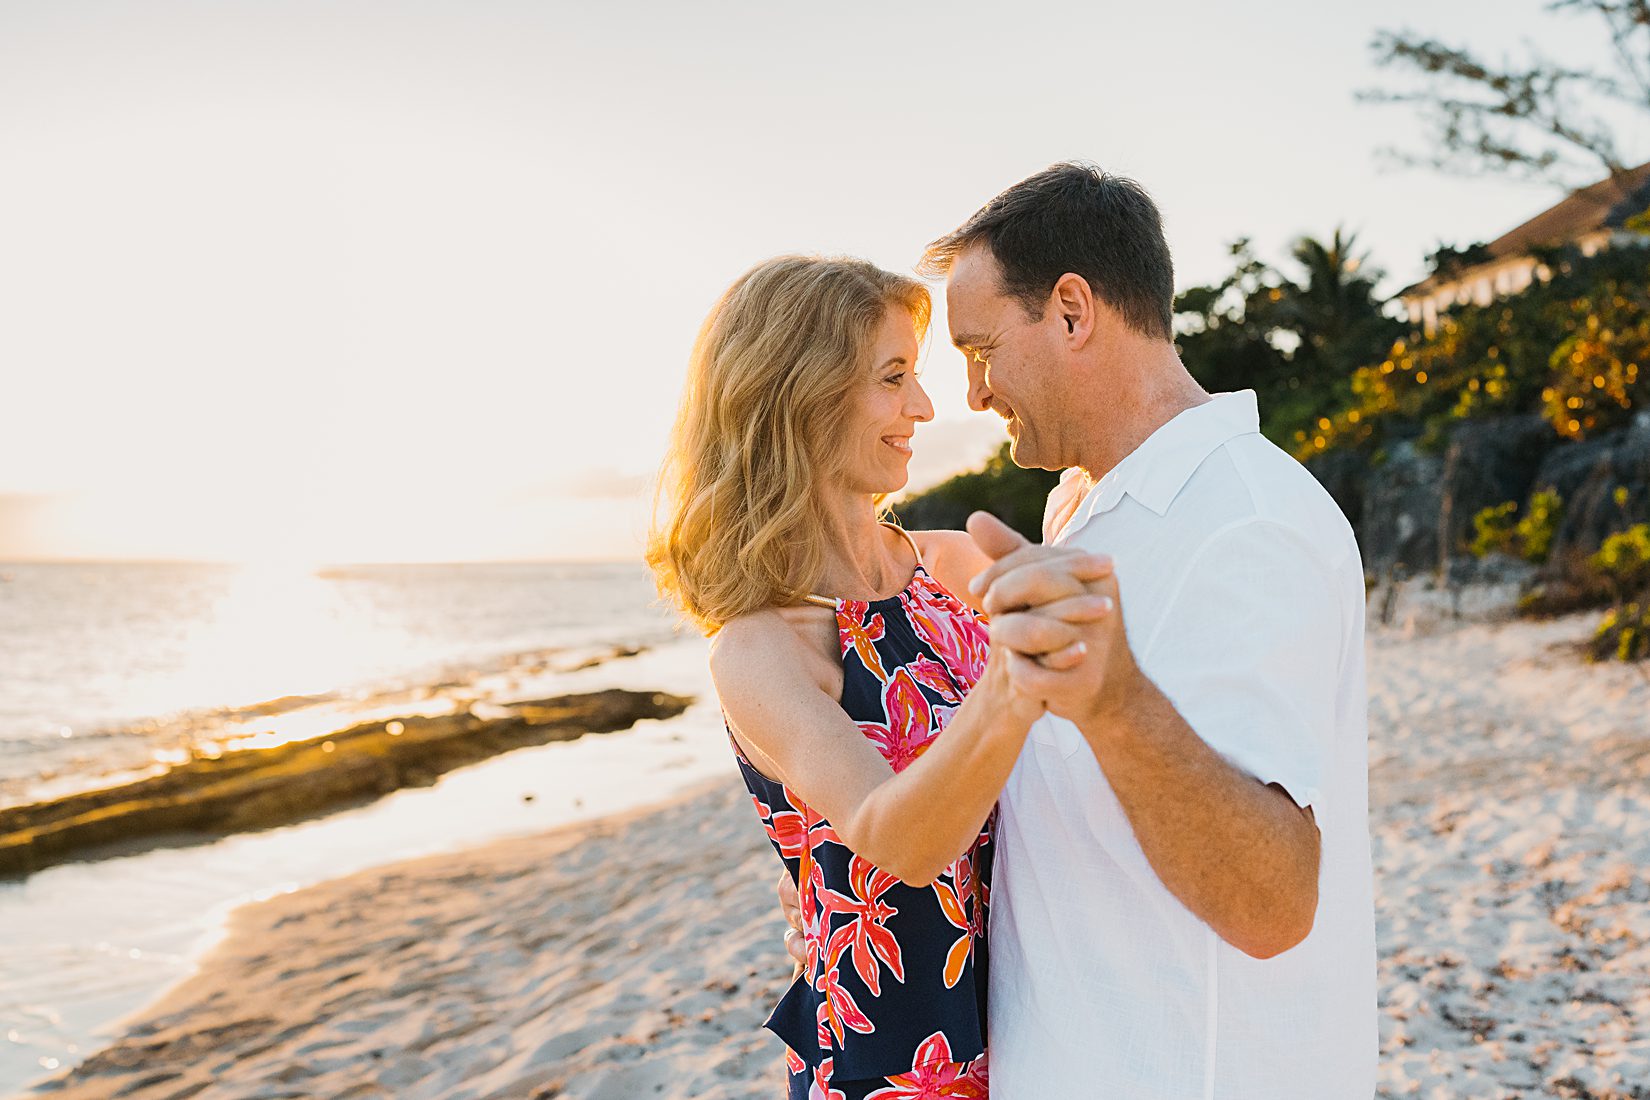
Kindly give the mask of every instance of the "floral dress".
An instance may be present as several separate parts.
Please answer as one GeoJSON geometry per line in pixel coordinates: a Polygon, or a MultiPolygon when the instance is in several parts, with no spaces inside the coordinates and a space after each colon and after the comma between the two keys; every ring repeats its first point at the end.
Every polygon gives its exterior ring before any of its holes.
{"type": "MultiPolygon", "coordinates": [[[[931,1097],[986,1098],[985,1018],[986,964],[985,916],[989,887],[993,812],[974,845],[929,885],[910,886],[853,853],[836,835],[831,824],[786,786],[759,773],[734,742],[739,768],[774,847],[798,884],[808,962],[764,1025],[786,1042],[790,1100],[914,1100],[931,1097]]],[[[843,708],[898,773],[937,737],[984,670],[988,645],[984,621],[927,573],[919,558],[915,576],[902,593],[877,601],[810,599],[835,606],[844,673],[843,708]]]]}

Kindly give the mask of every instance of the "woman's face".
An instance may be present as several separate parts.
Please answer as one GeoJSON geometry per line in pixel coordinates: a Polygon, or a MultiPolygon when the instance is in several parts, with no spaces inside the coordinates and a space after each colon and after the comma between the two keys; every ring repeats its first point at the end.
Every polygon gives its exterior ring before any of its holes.
{"type": "Polygon", "coordinates": [[[894,492],[906,485],[914,424],[933,419],[933,407],[916,374],[918,345],[913,318],[903,306],[893,304],[885,312],[875,338],[869,371],[857,380],[851,393],[845,443],[852,448],[846,471],[846,488],[854,492],[882,494],[894,492]]]}

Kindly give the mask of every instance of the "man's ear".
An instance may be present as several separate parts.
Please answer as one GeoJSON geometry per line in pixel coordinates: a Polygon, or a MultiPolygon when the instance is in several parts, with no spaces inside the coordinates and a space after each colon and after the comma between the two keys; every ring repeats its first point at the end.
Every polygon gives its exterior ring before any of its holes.
{"type": "Polygon", "coordinates": [[[1096,324],[1096,302],[1091,286],[1082,276],[1068,272],[1057,280],[1051,293],[1051,305],[1066,332],[1066,339],[1073,349],[1084,347],[1092,335],[1096,324]]]}

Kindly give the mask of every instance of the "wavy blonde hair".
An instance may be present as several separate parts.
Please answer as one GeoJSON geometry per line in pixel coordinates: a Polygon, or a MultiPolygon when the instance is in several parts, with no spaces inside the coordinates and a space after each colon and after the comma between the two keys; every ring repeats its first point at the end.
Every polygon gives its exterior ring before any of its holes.
{"type": "Polygon", "coordinates": [[[738,615],[767,606],[793,603],[817,584],[826,558],[818,517],[821,487],[845,470],[840,445],[853,387],[870,371],[876,333],[891,305],[908,309],[919,338],[925,335],[933,307],[924,284],[852,257],[780,256],[745,272],[721,297],[702,326],[691,355],[683,396],[658,484],[646,556],[661,593],[709,636],[738,615]],[[669,499],[661,521],[660,499],[669,499]]]}

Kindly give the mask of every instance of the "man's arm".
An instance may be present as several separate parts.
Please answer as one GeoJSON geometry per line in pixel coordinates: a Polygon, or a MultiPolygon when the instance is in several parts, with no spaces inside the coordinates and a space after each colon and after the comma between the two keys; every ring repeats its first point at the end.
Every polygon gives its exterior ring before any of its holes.
{"type": "Polygon", "coordinates": [[[1311,807],[1300,808],[1282,786],[1265,784],[1228,762],[1197,735],[1158,687],[1141,674],[1125,689],[1115,693],[1113,706],[1078,724],[1130,822],[1144,854],[1167,889],[1226,941],[1255,958],[1270,958],[1298,944],[1310,933],[1316,912],[1320,838],[1311,807]]]}
{"type": "MultiPolygon", "coordinates": [[[[1166,888],[1227,941],[1254,957],[1271,957],[1299,943],[1311,930],[1317,902],[1319,836],[1312,810],[1333,708],[1341,638],[1336,593],[1308,551],[1270,524],[1256,524],[1210,542],[1155,629],[1172,631],[1173,659],[1160,663],[1162,684],[1142,672],[1118,615],[1083,629],[1087,655],[1077,666],[1057,673],[1015,656],[1009,667],[1024,689],[1040,692],[1052,712],[1076,723],[1130,821],[1142,850],[1166,888]]],[[[1028,546],[999,562],[979,578],[988,610],[1026,607],[1065,596],[1069,583],[1043,564],[1044,549],[1028,546]]],[[[1036,618],[1020,615],[993,634],[993,644],[1020,650],[1045,643],[1031,634],[1036,618]]],[[[1120,600],[1114,577],[1090,586],[1120,600]]]]}

